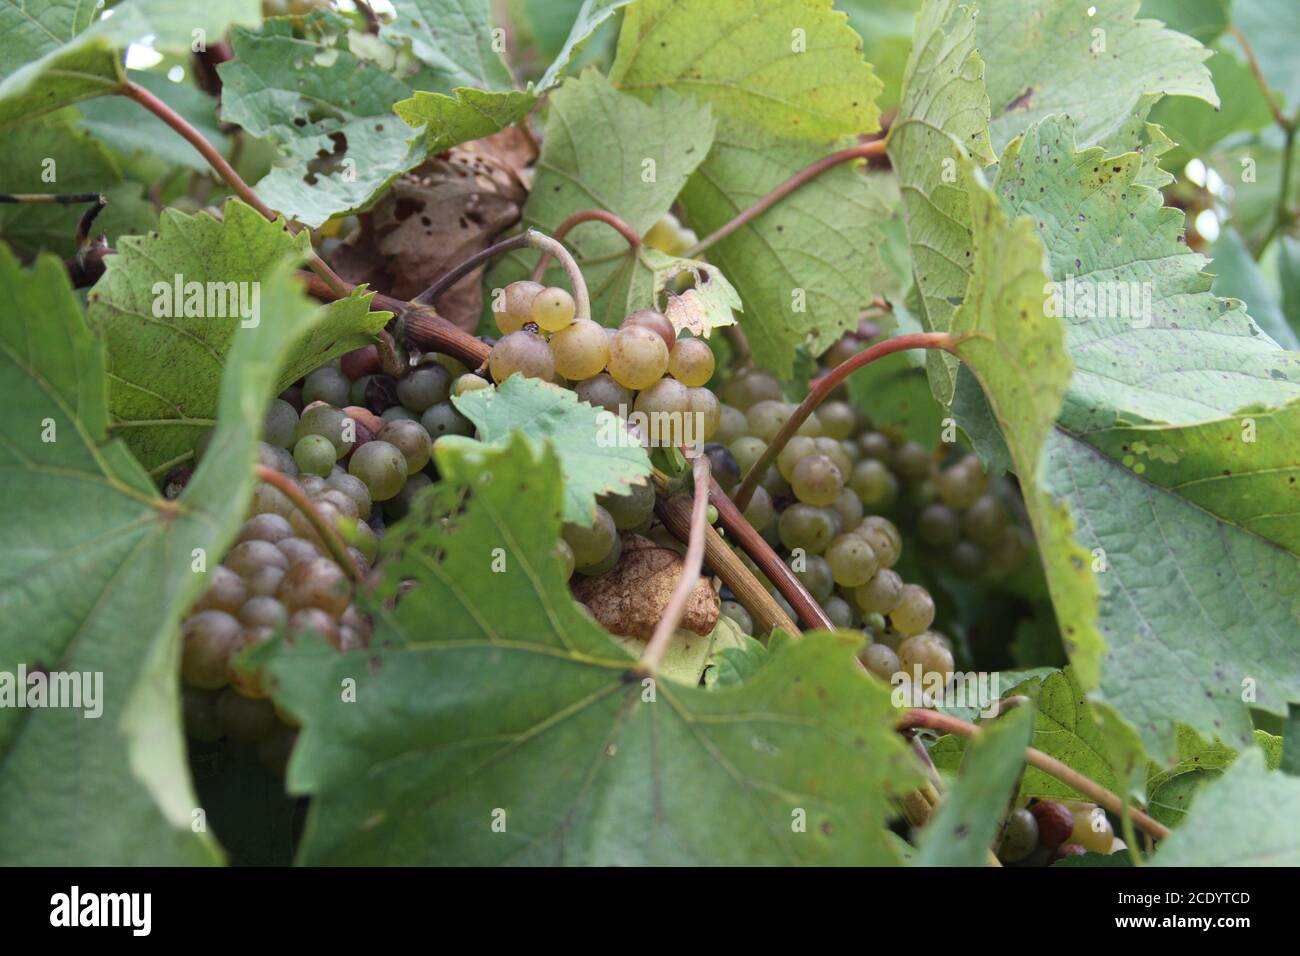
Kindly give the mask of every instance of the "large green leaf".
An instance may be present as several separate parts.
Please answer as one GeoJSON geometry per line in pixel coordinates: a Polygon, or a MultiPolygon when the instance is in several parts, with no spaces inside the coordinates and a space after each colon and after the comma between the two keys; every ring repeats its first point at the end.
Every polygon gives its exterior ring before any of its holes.
{"type": "Polygon", "coordinates": [[[1175,167],[1196,156],[1202,156],[1227,137],[1242,131],[1258,131],[1273,122],[1268,104],[1248,66],[1229,51],[1216,47],[1207,65],[1221,105],[1217,107],[1196,97],[1176,96],[1167,98],[1155,105],[1151,115],[1180,146],[1175,167]]]}
{"type": "MultiPolygon", "coordinates": [[[[1178,731],[1176,763],[1168,768],[1152,767],[1147,777],[1148,809],[1151,815],[1163,824],[1173,827],[1181,823],[1192,800],[1208,782],[1218,777],[1238,756],[1237,751],[1217,741],[1208,742],[1187,728],[1180,727],[1178,731]]],[[[1269,769],[1277,769],[1282,758],[1282,739],[1257,729],[1254,733],[1255,742],[1262,751],[1269,769]]]]}
{"type": "MultiPolygon", "coordinates": [[[[1245,38],[1270,88],[1281,94],[1283,108],[1293,118],[1300,114],[1300,63],[1295,55],[1296,8],[1289,0],[1237,0],[1232,4],[1231,15],[1232,23],[1245,38]]],[[[1239,48],[1235,38],[1228,43],[1239,48]]]]}
{"type": "Polygon", "coordinates": [[[112,7],[111,14],[95,18],[101,7],[81,0],[25,0],[0,6],[0,126],[92,97],[111,93],[127,78],[122,56],[130,43],[152,37],[151,44],[157,51],[188,53],[195,42],[215,43],[231,23],[257,23],[260,18],[259,0],[211,0],[199,5],[178,4],[167,0],[127,0],[112,7]]]}
{"type": "Polygon", "coordinates": [[[494,389],[481,389],[452,399],[458,410],[475,424],[479,441],[506,445],[518,432],[537,448],[546,442],[553,446],[563,474],[563,518],[589,527],[595,516],[596,498],[602,494],[627,492],[631,485],[646,481],[652,468],[644,447],[628,439],[621,420],[611,412],[580,402],[572,391],[516,374],[494,389]]]}
{"type": "Polygon", "coordinates": [[[9,405],[0,429],[0,474],[5,475],[0,518],[7,530],[0,540],[0,600],[6,611],[5,640],[0,643],[0,672],[41,669],[96,678],[102,715],[85,717],[82,708],[0,709],[0,860],[6,863],[78,865],[214,863],[216,850],[197,816],[180,727],[177,627],[182,614],[203,587],[201,556],[212,567],[242,521],[251,491],[257,432],[285,346],[324,313],[300,294],[288,262],[266,263],[263,301],[275,319],[239,334],[222,387],[220,421],[209,456],[177,502],[163,500],[121,441],[107,440],[108,408],[103,343],[85,324],[60,261],[43,256],[31,272],[21,270],[6,248],[0,247],[0,383],[9,405]]]}
{"type": "Polygon", "coordinates": [[[301,856],[305,863],[624,864],[893,863],[898,859],[887,833],[888,797],[916,780],[907,750],[893,731],[888,692],[854,668],[854,639],[821,632],[781,646],[761,671],[733,690],[703,690],[630,676],[632,662],[570,598],[553,547],[559,529],[561,498],[558,461],[549,450],[537,457],[520,437],[504,448],[439,443],[435,453],[443,480],[418,500],[410,517],[390,531],[392,562],[381,595],[408,578],[416,585],[379,623],[371,650],[342,656],[299,645],[277,647],[270,665],[278,699],[303,720],[304,728],[289,769],[290,790],[314,796],[301,856]]]}
{"type": "Polygon", "coordinates": [[[1260,266],[1255,260],[1236,229],[1225,228],[1211,248],[1212,262],[1210,269],[1215,276],[1212,289],[1216,296],[1241,300],[1262,329],[1281,347],[1292,350],[1300,349],[1300,339],[1288,323],[1281,306],[1260,266]]]}
{"type": "MultiPolygon", "coordinates": [[[[243,295],[241,302],[257,307],[256,321],[263,323],[278,319],[259,298],[268,266],[290,254],[303,259],[309,250],[309,235],[290,236],[282,221],[271,223],[247,205],[233,199],[225,204],[222,222],[206,214],[189,216],[170,209],[164,214],[157,235],[124,238],[115,255],[106,259],[107,271],[89,295],[89,319],[107,343],[112,431],[122,436],[148,470],[157,472],[189,456],[204,431],[212,426],[219,405],[218,388],[229,351],[245,320],[234,306],[234,299],[212,298],[213,307],[227,301],[226,311],[212,310],[205,298],[210,291],[243,295]],[[197,310],[181,315],[174,292],[177,281],[204,283],[204,301],[197,310]]],[[[297,345],[282,367],[279,382],[281,389],[340,353],[359,346],[387,320],[389,313],[368,313],[369,294],[358,293],[325,307],[325,320],[297,345]]]]}

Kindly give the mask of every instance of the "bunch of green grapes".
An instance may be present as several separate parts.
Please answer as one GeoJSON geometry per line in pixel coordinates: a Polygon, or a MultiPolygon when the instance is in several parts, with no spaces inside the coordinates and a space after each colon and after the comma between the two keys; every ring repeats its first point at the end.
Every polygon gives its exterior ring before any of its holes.
{"type": "Polygon", "coordinates": [[[1091,852],[1106,855],[1126,850],[1126,844],[1116,837],[1113,826],[1105,811],[1093,803],[1078,801],[1035,800],[1022,802],[1007,816],[996,853],[1003,864],[1022,866],[1045,866],[1064,858],[1091,852]]]}

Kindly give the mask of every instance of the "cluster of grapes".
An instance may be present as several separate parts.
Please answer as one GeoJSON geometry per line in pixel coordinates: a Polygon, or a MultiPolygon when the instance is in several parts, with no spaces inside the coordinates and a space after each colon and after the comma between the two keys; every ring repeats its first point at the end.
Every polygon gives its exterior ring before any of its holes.
{"type": "Polygon", "coordinates": [[[1022,866],[1045,866],[1064,858],[1092,852],[1107,855],[1127,849],[1125,843],[1116,837],[1111,823],[1105,812],[1095,804],[1079,801],[1036,800],[1027,806],[1017,807],[1008,815],[997,851],[998,860],[1006,864],[1022,866]]]}

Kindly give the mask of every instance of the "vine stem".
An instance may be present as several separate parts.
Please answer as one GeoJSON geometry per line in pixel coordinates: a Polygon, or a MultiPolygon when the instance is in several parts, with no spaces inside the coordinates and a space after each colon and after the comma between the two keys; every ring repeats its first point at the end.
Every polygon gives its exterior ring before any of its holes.
{"type": "MultiPolygon", "coordinates": [[[[595,221],[602,222],[613,228],[623,236],[632,250],[638,249],[642,243],[641,237],[629,224],[613,213],[600,209],[590,209],[576,212],[566,218],[552,234],[555,240],[562,241],[571,229],[580,224],[595,221]]],[[[540,282],[551,257],[549,253],[543,252],[531,276],[532,281],[540,282]]]]}
{"type": "MultiPolygon", "coordinates": [[[[164,122],[192,145],[241,199],[273,223],[278,215],[261,200],[213,144],[186,120],[154,94],[128,79],[118,88],[118,92],[144,107],[164,122]]],[[[341,297],[346,297],[345,282],[313,251],[308,260],[308,267],[341,297]]]]}
{"type": "Polygon", "coordinates": [[[1228,27],[1229,31],[1241,47],[1254,78],[1273,115],[1275,122],[1284,129],[1293,129],[1296,121],[1288,119],[1282,111],[1262,71],[1251,45],[1237,25],[1233,24],[1228,27]]]}
{"type": "Polygon", "coordinates": [[[301,488],[286,475],[260,464],[255,467],[256,476],[282,493],[305,515],[324,543],[334,559],[344,570],[354,583],[361,583],[365,578],[337,531],[322,516],[301,488]]]}
{"type": "MultiPolygon", "coordinates": [[[[1165,840],[1171,832],[1160,823],[1135,808],[1129,808],[1117,795],[1052,757],[1032,747],[1027,747],[1026,762],[1061,781],[1121,818],[1127,813],[1133,823],[1148,835],[1157,840],[1165,840]]],[[[907,728],[922,727],[973,739],[983,732],[977,726],[946,714],[920,709],[908,709],[900,726],[907,728]]]]}
{"type": "Polygon", "coordinates": [[[710,461],[707,455],[698,452],[692,466],[694,485],[693,504],[687,546],[680,575],[662,615],[640,660],[639,668],[651,676],[656,674],[700,577],[705,549],[705,533],[708,526],[709,493],[711,484],[710,461]]]}
{"type": "Polygon", "coordinates": [[[846,379],[855,371],[885,356],[910,349],[940,349],[954,353],[958,340],[947,333],[930,332],[909,334],[893,337],[870,347],[844,361],[814,383],[809,392],[746,474],[734,497],[735,507],[742,511],[746,508],[756,486],[786,444],[819,405],[846,379]]]}
{"type": "Polygon", "coordinates": [[[804,184],[837,165],[857,159],[866,159],[885,155],[885,139],[879,139],[827,155],[794,174],[755,203],[741,212],[717,230],[698,242],[684,254],[684,258],[694,258],[710,247],[738,230],[804,184]]]}

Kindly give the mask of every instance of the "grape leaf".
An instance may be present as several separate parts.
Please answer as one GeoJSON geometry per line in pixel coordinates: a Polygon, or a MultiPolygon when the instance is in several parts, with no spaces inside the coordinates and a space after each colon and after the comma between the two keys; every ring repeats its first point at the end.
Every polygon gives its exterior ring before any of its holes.
{"type": "Polygon", "coordinates": [[[475,424],[480,442],[501,444],[510,442],[514,433],[522,434],[536,447],[549,442],[555,450],[563,475],[563,520],[589,526],[594,522],[597,496],[611,492],[621,494],[634,484],[644,481],[651,472],[649,457],[642,446],[629,438],[621,420],[609,411],[580,402],[572,391],[516,374],[493,389],[481,389],[452,399],[458,410],[475,424]]]}
{"type": "Polygon", "coordinates": [[[375,644],[362,654],[320,653],[302,643],[268,648],[277,696],[305,725],[289,769],[290,791],[314,796],[300,857],[303,863],[622,864],[892,863],[898,859],[885,831],[889,797],[917,779],[905,747],[893,732],[888,693],[853,667],[854,640],[821,632],[781,646],[757,675],[733,690],[706,690],[629,678],[630,659],[569,597],[553,546],[559,531],[561,496],[558,460],[549,449],[537,456],[520,435],[503,447],[440,443],[434,451],[443,480],[416,501],[412,514],[389,532],[399,538],[383,591],[407,577],[418,583],[378,624],[375,644]],[[355,703],[341,703],[337,687],[355,680],[355,703]]]}
{"type": "Polygon", "coordinates": [[[976,39],[986,67],[985,77],[991,108],[990,136],[999,153],[1018,133],[1051,114],[1068,113],[1077,125],[1079,144],[1130,147],[1130,117],[1143,114],[1161,94],[1197,97],[1217,107],[1219,102],[1204,61],[1211,54],[1193,38],[1166,28],[1157,21],[1136,19],[1141,0],[1100,0],[1085,7],[1071,0],[1043,0],[1027,15],[1022,0],[979,0],[976,39]]]}
{"type": "Polygon", "coordinates": [[[47,865],[212,863],[218,856],[210,836],[191,828],[197,803],[188,776],[179,718],[178,619],[204,585],[196,558],[214,559],[234,536],[250,498],[258,429],[284,346],[325,313],[304,301],[286,264],[267,263],[263,300],[277,318],[238,336],[223,385],[214,450],[177,501],[164,501],[121,441],[105,439],[109,421],[103,341],[85,324],[60,260],[42,256],[31,271],[21,270],[7,249],[0,248],[0,383],[10,407],[0,426],[0,464],[7,490],[0,503],[6,534],[0,537],[0,598],[13,639],[0,644],[0,670],[9,675],[39,669],[98,678],[99,717],[83,717],[83,707],[0,708],[0,845],[3,862],[47,865]]]}
{"type": "Polygon", "coordinates": [[[152,37],[151,46],[160,52],[189,53],[195,41],[215,42],[231,23],[256,23],[261,19],[258,0],[211,0],[199,6],[174,4],[168,0],[126,0],[95,19],[101,7],[76,0],[27,0],[0,6],[0,126],[89,98],[110,93],[127,77],[122,55],[130,43],[152,37]]]}
{"type": "Polygon", "coordinates": [[[1221,106],[1217,108],[1198,98],[1182,96],[1169,97],[1156,104],[1151,115],[1180,146],[1170,167],[1180,168],[1193,157],[1202,156],[1227,137],[1243,131],[1257,132],[1272,123],[1273,118],[1267,102],[1248,66],[1229,51],[1212,47],[1214,51],[1207,64],[1215,90],[1221,101],[1221,106]]]}
{"type": "Polygon", "coordinates": [[[1193,37],[1203,43],[1209,43],[1218,37],[1227,27],[1227,0],[1142,0],[1139,16],[1144,19],[1160,20],[1169,28],[1193,37]]]}
{"type": "Polygon", "coordinates": [[[1266,769],[1264,754],[1256,747],[1244,751],[1219,779],[1207,784],[1197,796],[1182,824],[1161,846],[1150,862],[1158,866],[1300,866],[1300,779],[1266,769]]]}
{"type": "MultiPolygon", "coordinates": [[[[1192,799],[1208,781],[1218,777],[1221,771],[1237,758],[1237,751],[1216,741],[1207,742],[1189,728],[1179,727],[1177,737],[1177,755],[1175,764],[1167,769],[1152,765],[1147,778],[1148,812],[1160,822],[1172,828],[1180,824],[1192,799]]],[[[1253,738],[1264,754],[1268,769],[1277,769],[1282,755],[1282,739],[1256,729],[1253,738]]]]}
{"type": "Polygon", "coordinates": [[[1214,278],[1212,290],[1217,297],[1240,299],[1266,334],[1281,347],[1290,350],[1300,349],[1300,340],[1290,326],[1262,270],[1235,229],[1225,227],[1211,249],[1214,278]]]}
{"type": "Polygon", "coordinates": [[[910,865],[923,866],[986,866],[1002,814],[1015,792],[1016,777],[1025,764],[1025,749],[1029,744],[1035,720],[1028,708],[1021,708],[992,723],[966,749],[958,778],[941,803],[936,814],[923,829],[919,851],[910,865]]]}
{"type": "MultiPolygon", "coordinates": [[[[797,172],[879,124],[874,99],[881,85],[861,56],[861,44],[841,14],[831,10],[829,0],[791,0],[781,3],[741,2],[721,8],[707,0],[641,0],[627,10],[610,79],[618,87],[647,99],[664,88],[690,94],[709,104],[718,123],[712,150],[684,189],[679,200],[692,227],[702,236],[715,230],[797,172]]],[[[738,288],[744,305],[743,327],[756,360],[784,377],[790,375],[796,346],[805,345],[818,354],[858,322],[860,311],[887,281],[878,246],[882,240],[874,221],[886,217],[884,205],[858,170],[840,166],[820,175],[761,216],[710,248],[709,256],[738,288]]]]}
{"type": "MultiPolygon", "coordinates": [[[[154,473],[188,457],[204,431],[213,425],[218,405],[218,388],[228,352],[244,321],[235,304],[236,294],[261,323],[274,317],[258,299],[268,265],[289,254],[303,258],[309,250],[309,235],[290,236],[281,220],[272,224],[247,205],[233,199],[225,204],[222,222],[206,214],[188,216],[171,209],[164,213],[157,235],[124,238],[89,297],[89,321],[103,335],[108,351],[112,431],[123,437],[144,466],[154,473]],[[180,315],[176,303],[189,304],[191,291],[175,296],[176,283],[204,283],[204,300],[195,314],[180,315]],[[228,303],[224,312],[213,307],[228,303]]],[[[368,313],[369,294],[357,293],[325,307],[326,319],[298,344],[284,364],[279,382],[282,389],[335,355],[360,346],[390,317],[388,313],[368,313]]]]}
{"type": "Polygon", "coordinates": [[[290,19],[268,20],[259,31],[237,28],[230,38],[235,57],[218,68],[223,83],[222,118],[255,136],[267,138],[278,148],[277,164],[255,187],[260,199],[286,216],[315,228],[333,216],[362,209],[391,181],[420,162],[426,154],[413,129],[392,114],[394,102],[410,92],[406,84],[327,38],[295,37],[290,19]]]}
{"type": "MultiPolygon", "coordinates": [[[[1300,112],[1300,68],[1295,55],[1296,9],[1288,0],[1240,0],[1232,5],[1231,16],[1232,23],[1244,36],[1270,88],[1282,94],[1284,110],[1293,118],[1300,112]]],[[[1239,43],[1234,38],[1226,42],[1240,49],[1239,43]]]]}

